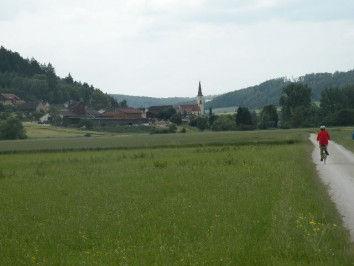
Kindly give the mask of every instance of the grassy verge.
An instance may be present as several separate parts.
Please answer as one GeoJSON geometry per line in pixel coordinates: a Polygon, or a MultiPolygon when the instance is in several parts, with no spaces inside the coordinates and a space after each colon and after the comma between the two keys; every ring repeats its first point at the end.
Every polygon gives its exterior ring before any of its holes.
{"type": "Polygon", "coordinates": [[[181,264],[250,264],[287,265],[291,264],[346,265],[354,260],[353,251],[339,218],[324,188],[316,178],[309,155],[312,147],[304,142],[297,145],[262,145],[130,150],[68,153],[0,155],[0,184],[0,264],[99,264],[156,264],[160,265],[181,264]]]}
{"type": "Polygon", "coordinates": [[[354,152],[354,140],[352,140],[352,133],[354,132],[354,128],[352,127],[345,127],[341,128],[336,128],[330,129],[330,132],[332,136],[333,140],[351,150],[354,152]]]}
{"type": "Polygon", "coordinates": [[[205,132],[203,133],[197,132],[182,134],[172,134],[156,135],[144,134],[110,135],[91,137],[68,137],[37,139],[32,139],[12,141],[0,141],[0,153],[22,152],[43,151],[61,151],[84,150],[91,150],[143,148],[176,147],[187,147],[205,145],[235,145],[262,144],[266,143],[271,144],[282,144],[300,142],[306,140],[308,134],[306,130],[270,130],[268,131],[232,132],[205,132]]]}

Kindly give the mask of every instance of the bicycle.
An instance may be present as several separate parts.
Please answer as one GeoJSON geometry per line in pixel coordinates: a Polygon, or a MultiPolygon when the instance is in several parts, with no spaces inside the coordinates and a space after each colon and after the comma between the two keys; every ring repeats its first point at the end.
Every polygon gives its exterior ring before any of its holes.
{"type": "Polygon", "coordinates": [[[326,164],[326,160],[328,155],[327,148],[327,146],[325,145],[321,145],[320,148],[321,161],[325,162],[323,163],[326,164]]]}

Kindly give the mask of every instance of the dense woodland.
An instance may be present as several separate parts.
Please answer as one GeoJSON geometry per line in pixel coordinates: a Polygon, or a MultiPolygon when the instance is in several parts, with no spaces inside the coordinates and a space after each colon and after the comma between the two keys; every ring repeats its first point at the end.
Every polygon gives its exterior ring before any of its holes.
{"type": "MultiPolygon", "coordinates": [[[[283,88],[292,83],[289,79],[282,78],[270,80],[255,86],[227,93],[214,98],[213,100],[207,103],[207,107],[216,108],[238,106],[245,106],[249,108],[257,109],[267,105],[278,105],[280,100],[283,88]]],[[[320,101],[321,93],[325,90],[331,88],[343,88],[354,84],[354,70],[346,72],[325,73],[309,74],[301,77],[295,81],[308,86],[312,89],[311,97],[312,101],[320,101]]]]}
{"type": "Polygon", "coordinates": [[[97,109],[111,107],[115,105],[116,101],[110,96],[88,84],[75,81],[70,74],[65,78],[61,78],[56,75],[54,67],[50,64],[41,64],[34,59],[25,59],[17,53],[1,47],[0,50],[0,93],[11,93],[15,94],[25,101],[31,101],[42,100],[47,101],[52,104],[61,104],[71,100],[84,102],[89,106],[97,109]]]}

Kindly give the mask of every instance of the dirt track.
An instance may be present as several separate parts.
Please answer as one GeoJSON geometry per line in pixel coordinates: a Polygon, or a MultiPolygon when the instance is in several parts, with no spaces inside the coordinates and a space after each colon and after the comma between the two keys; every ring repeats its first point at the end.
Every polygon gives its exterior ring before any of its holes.
{"type": "Polygon", "coordinates": [[[344,224],[350,232],[352,242],[354,242],[354,154],[340,145],[332,141],[328,148],[330,155],[327,159],[327,163],[325,164],[320,161],[320,154],[318,145],[316,141],[316,136],[311,133],[310,139],[315,146],[312,156],[320,177],[326,185],[328,185],[330,195],[337,207],[340,213],[343,217],[344,224]]]}

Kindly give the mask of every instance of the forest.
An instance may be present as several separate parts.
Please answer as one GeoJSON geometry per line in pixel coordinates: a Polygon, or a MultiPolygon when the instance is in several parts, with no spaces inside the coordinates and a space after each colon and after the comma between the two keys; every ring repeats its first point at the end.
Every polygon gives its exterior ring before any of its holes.
{"type": "Polygon", "coordinates": [[[258,85],[235,91],[220,95],[216,97],[211,101],[207,103],[207,108],[216,108],[240,106],[245,106],[252,109],[258,109],[264,106],[273,104],[274,105],[278,105],[282,93],[282,89],[293,82],[297,82],[309,86],[312,90],[311,99],[316,102],[320,101],[322,92],[327,89],[334,88],[343,88],[354,84],[354,70],[346,72],[324,73],[308,74],[292,81],[286,78],[281,78],[269,80],[258,85]]]}
{"type": "Polygon", "coordinates": [[[1,46],[0,49],[0,93],[12,93],[18,96],[25,101],[36,101],[41,100],[49,102],[51,104],[62,104],[69,101],[82,101],[88,106],[96,109],[112,107],[118,103],[110,96],[104,93],[100,90],[86,83],[82,83],[74,80],[70,73],[64,78],[58,77],[52,64],[42,64],[34,59],[25,59],[19,54],[6,49],[1,46]]]}

